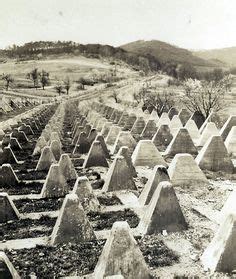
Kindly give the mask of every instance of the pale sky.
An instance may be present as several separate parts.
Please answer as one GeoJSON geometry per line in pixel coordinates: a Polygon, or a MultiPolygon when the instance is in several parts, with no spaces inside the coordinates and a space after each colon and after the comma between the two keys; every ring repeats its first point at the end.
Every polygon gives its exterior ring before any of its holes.
{"type": "Polygon", "coordinates": [[[4,47],[14,44],[22,44],[29,41],[46,40],[70,40],[81,43],[95,43],[108,44],[116,46],[129,42],[142,39],[147,40],[155,39],[171,43],[180,47],[192,49],[206,49],[236,46],[236,0],[4,0],[0,0],[0,47],[4,47]]]}

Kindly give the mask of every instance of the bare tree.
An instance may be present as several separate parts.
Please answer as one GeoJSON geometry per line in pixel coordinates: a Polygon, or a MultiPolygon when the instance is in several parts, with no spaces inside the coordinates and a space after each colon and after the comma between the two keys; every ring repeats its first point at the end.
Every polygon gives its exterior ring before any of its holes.
{"type": "Polygon", "coordinates": [[[182,100],[185,105],[189,110],[193,112],[197,111],[203,114],[207,118],[212,111],[218,112],[224,108],[225,102],[225,98],[226,93],[230,90],[232,81],[229,75],[224,77],[224,78],[220,80],[206,81],[202,81],[194,80],[190,79],[183,83],[184,87],[184,97],[182,100]]]}
{"type": "Polygon", "coordinates": [[[175,103],[174,98],[174,93],[171,91],[164,90],[162,91],[151,92],[145,95],[144,102],[145,107],[150,110],[150,111],[155,110],[159,116],[164,112],[166,112],[168,111],[173,107],[175,103]]]}
{"type": "Polygon", "coordinates": [[[59,96],[63,93],[63,85],[60,83],[58,83],[55,87],[56,92],[60,95],[59,96]]]}
{"type": "Polygon", "coordinates": [[[69,78],[68,76],[64,82],[65,87],[67,95],[69,94],[69,91],[71,87],[71,83],[69,78]]]}
{"type": "Polygon", "coordinates": [[[3,74],[1,78],[1,79],[5,81],[6,90],[8,91],[10,84],[14,82],[14,81],[13,77],[9,74],[3,74]]]}
{"type": "Polygon", "coordinates": [[[37,89],[39,77],[39,73],[37,68],[33,69],[30,73],[27,74],[27,78],[31,79],[33,81],[34,87],[35,88],[37,89]]]}
{"type": "Polygon", "coordinates": [[[42,85],[44,91],[45,87],[45,86],[49,85],[49,73],[43,70],[42,71],[39,75],[40,81],[42,85]]]}

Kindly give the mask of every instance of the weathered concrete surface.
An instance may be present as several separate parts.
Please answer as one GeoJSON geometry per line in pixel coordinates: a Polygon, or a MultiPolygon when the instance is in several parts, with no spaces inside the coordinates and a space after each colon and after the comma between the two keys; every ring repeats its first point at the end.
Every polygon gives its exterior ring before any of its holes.
{"type": "Polygon", "coordinates": [[[47,147],[47,143],[44,137],[42,136],[41,135],[38,139],[33,152],[33,155],[36,155],[41,154],[42,150],[46,145],[47,147]]]}
{"type": "Polygon", "coordinates": [[[106,159],[106,155],[104,151],[100,142],[98,141],[94,141],[93,144],[92,144],[86,159],[85,159],[83,167],[86,168],[97,166],[107,167],[109,166],[107,161],[106,159]]]}
{"type": "Polygon", "coordinates": [[[125,158],[123,156],[119,156],[117,155],[114,160],[107,173],[104,186],[103,185],[102,191],[106,192],[124,190],[137,190],[135,183],[133,179],[133,175],[127,163],[125,158]]]}
{"type": "Polygon", "coordinates": [[[61,171],[59,164],[52,164],[50,167],[49,171],[42,189],[41,194],[42,197],[54,198],[59,197],[63,197],[69,192],[69,188],[68,186],[65,178],[61,171]]]}
{"type": "Polygon", "coordinates": [[[131,131],[132,128],[137,118],[135,114],[131,113],[127,118],[125,124],[123,128],[124,131],[131,131]]]}
{"type": "Polygon", "coordinates": [[[195,146],[186,128],[180,128],[178,132],[172,140],[166,150],[165,153],[166,156],[173,157],[177,154],[180,153],[188,153],[194,155],[198,154],[197,148],[195,146]]]}
{"type": "Polygon", "coordinates": [[[137,174],[134,166],[132,162],[130,152],[128,147],[126,146],[122,146],[118,152],[117,155],[119,156],[123,156],[125,158],[126,162],[127,163],[129,167],[133,177],[137,177],[137,174]]]}
{"type": "Polygon", "coordinates": [[[204,146],[208,139],[212,136],[219,136],[220,134],[218,129],[215,124],[216,123],[210,122],[208,122],[206,126],[202,132],[202,133],[197,144],[197,146],[204,146]]]}
{"type": "Polygon", "coordinates": [[[108,149],[103,136],[101,135],[97,135],[95,139],[95,141],[101,142],[100,143],[104,152],[106,158],[109,159],[110,159],[110,153],[108,149]]]}
{"type": "Polygon", "coordinates": [[[74,166],[68,154],[62,154],[59,161],[59,165],[62,175],[65,177],[66,181],[69,181],[77,178],[78,176],[74,166]]]}
{"type": "Polygon", "coordinates": [[[153,167],[156,165],[162,165],[166,166],[167,165],[165,161],[160,153],[151,140],[140,140],[137,145],[132,155],[132,161],[134,166],[147,166],[152,168],[153,167]]]}
{"type": "Polygon", "coordinates": [[[230,131],[225,141],[225,145],[227,149],[227,150],[230,155],[231,156],[235,158],[236,156],[236,126],[233,126],[230,131]]]}
{"type": "Polygon", "coordinates": [[[205,118],[203,114],[197,111],[196,111],[192,114],[191,119],[194,120],[198,128],[199,130],[204,123],[205,121],[205,118]]]}
{"type": "Polygon", "coordinates": [[[204,252],[201,258],[204,268],[210,270],[212,274],[216,271],[229,273],[236,269],[236,256],[235,252],[236,246],[236,218],[235,214],[229,214],[216,233],[213,239],[209,245],[204,252]]]}
{"type": "Polygon", "coordinates": [[[169,181],[169,176],[166,167],[161,165],[156,165],[158,166],[155,166],[150,177],[144,187],[139,197],[139,202],[141,206],[148,205],[150,202],[156,189],[161,181],[169,181]]]}
{"type": "Polygon", "coordinates": [[[184,217],[177,198],[173,187],[170,182],[163,181],[159,183],[159,184],[147,208],[146,208],[142,218],[138,226],[140,233],[146,234],[150,234],[162,232],[164,229],[168,232],[172,232],[181,231],[187,229],[187,224],[184,217]]]}
{"type": "Polygon", "coordinates": [[[220,134],[222,137],[224,141],[228,135],[230,131],[233,126],[236,126],[236,115],[231,115],[228,119],[223,126],[220,131],[220,134]]]}
{"type": "Polygon", "coordinates": [[[11,220],[15,220],[19,219],[20,214],[19,213],[13,202],[10,198],[8,194],[6,193],[0,193],[0,223],[4,223],[9,221],[11,220]]]}
{"type": "Polygon", "coordinates": [[[41,154],[36,167],[36,170],[40,171],[45,170],[49,170],[51,164],[56,162],[56,160],[52,152],[50,147],[49,146],[45,146],[42,150],[41,154]]]}
{"type": "Polygon", "coordinates": [[[5,163],[19,164],[17,163],[19,163],[11,148],[12,147],[7,146],[9,147],[4,147],[3,150],[3,154],[2,152],[0,162],[1,164],[5,163]]]}
{"type": "Polygon", "coordinates": [[[189,154],[176,154],[170,165],[169,164],[168,172],[171,182],[174,186],[178,185],[179,186],[192,186],[201,187],[205,185],[208,185],[209,183],[205,175],[199,167],[193,157],[189,154]]]}
{"type": "Polygon", "coordinates": [[[127,279],[132,279],[137,278],[148,279],[152,278],[149,271],[142,254],[132,234],[129,226],[127,222],[115,222],[111,230],[110,235],[107,240],[103,249],[102,253],[94,270],[94,274],[97,279],[102,279],[106,277],[119,274],[123,275],[127,279]]]}
{"type": "Polygon", "coordinates": [[[10,164],[3,164],[0,168],[0,187],[15,186],[17,186],[19,182],[19,181],[15,173],[10,164]]]}
{"type": "Polygon", "coordinates": [[[233,173],[234,171],[234,167],[221,136],[212,136],[206,143],[201,150],[196,158],[196,161],[199,166],[202,170],[217,171],[221,171],[229,173],[233,173]]]}
{"type": "Polygon", "coordinates": [[[149,119],[146,124],[140,136],[143,139],[149,139],[151,140],[154,135],[155,134],[157,130],[156,121],[153,119],[149,119]]]}
{"type": "Polygon", "coordinates": [[[86,133],[85,132],[81,132],[76,143],[76,145],[73,151],[73,154],[84,154],[88,153],[88,152],[90,148],[90,144],[86,136],[86,133]]]}
{"type": "Polygon", "coordinates": [[[157,123],[157,127],[160,127],[162,125],[168,125],[169,127],[170,123],[170,119],[167,113],[164,112],[164,114],[163,112],[159,119],[157,123]]]}
{"type": "Polygon", "coordinates": [[[55,140],[53,140],[50,145],[51,150],[57,162],[58,161],[59,161],[62,151],[61,150],[61,143],[59,141],[55,140]]]}
{"type": "Polygon", "coordinates": [[[130,132],[128,131],[121,131],[118,135],[116,140],[114,144],[114,146],[112,152],[114,154],[116,154],[122,146],[128,146],[130,153],[131,154],[132,154],[137,144],[137,143],[130,132]]]}
{"type": "Polygon", "coordinates": [[[158,150],[163,151],[165,150],[167,146],[168,146],[173,138],[172,133],[171,135],[170,129],[168,125],[161,125],[158,129],[155,135],[153,136],[152,141],[157,148],[158,150]]]}
{"type": "Polygon", "coordinates": [[[139,139],[140,136],[146,124],[144,118],[142,117],[138,117],[135,122],[131,130],[131,133],[132,135],[136,140],[139,139]]]}
{"type": "Polygon", "coordinates": [[[91,186],[89,181],[87,177],[86,176],[82,176],[78,178],[74,186],[72,193],[77,195],[81,204],[82,205],[85,212],[93,211],[97,211],[100,209],[100,205],[98,200],[96,196],[93,192],[92,186],[91,186]]]}
{"type": "Polygon", "coordinates": [[[178,115],[184,127],[185,125],[191,116],[190,112],[186,109],[184,108],[182,108],[178,115]]]}
{"type": "Polygon", "coordinates": [[[80,243],[85,241],[89,241],[96,238],[93,230],[85,213],[81,204],[80,204],[78,196],[75,194],[68,194],[65,198],[55,225],[51,237],[51,244],[54,245],[61,243],[80,243]]]}
{"type": "Polygon", "coordinates": [[[107,136],[110,129],[113,124],[111,123],[113,122],[108,122],[104,123],[104,124],[101,131],[101,135],[105,138],[107,136]]]}
{"type": "Polygon", "coordinates": [[[22,150],[22,147],[18,141],[17,138],[11,137],[10,140],[10,146],[13,151],[15,150],[18,151],[22,150]]]}
{"type": "Polygon", "coordinates": [[[179,129],[183,127],[183,125],[178,115],[174,115],[171,121],[170,120],[170,124],[169,127],[172,135],[175,136],[179,130],[179,129]]]}
{"type": "Polygon", "coordinates": [[[194,120],[190,119],[189,119],[186,124],[185,127],[188,131],[193,141],[196,142],[198,139],[199,141],[200,135],[200,133],[198,128],[194,120]]]}
{"type": "Polygon", "coordinates": [[[121,130],[122,129],[118,126],[112,125],[105,140],[106,142],[106,144],[111,145],[113,145],[115,142],[117,137],[121,130]]]}

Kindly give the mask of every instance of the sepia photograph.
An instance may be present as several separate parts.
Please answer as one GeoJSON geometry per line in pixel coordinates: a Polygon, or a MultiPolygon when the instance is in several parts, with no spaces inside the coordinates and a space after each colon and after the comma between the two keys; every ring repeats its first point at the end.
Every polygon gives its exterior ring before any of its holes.
{"type": "Polygon", "coordinates": [[[0,279],[145,279],[236,278],[236,0],[8,0],[1,1],[0,16],[0,279]]]}

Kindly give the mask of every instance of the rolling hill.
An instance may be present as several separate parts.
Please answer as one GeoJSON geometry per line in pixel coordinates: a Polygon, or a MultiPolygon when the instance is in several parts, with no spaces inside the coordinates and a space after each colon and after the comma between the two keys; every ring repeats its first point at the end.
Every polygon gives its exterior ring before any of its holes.
{"type": "Polygon", "coordinates": [[[213,67],[220,66],[221,62],[215,61],[208,61],[203,58],[196,56],[190,51],[186,49],[177,47],[167,43],[160,41],[156,40],[146,41],[142,40],[138,40],[121,46],[119,47],[129,52],[135,53],[141,55],[146,55],[150,54],[162,63],[171,62],[182,63],[186,63],[190,64],[194,66],[213,67]]]}
{"type": "Polygon", "coordinates": [[[194,50],[193,55],[197,56],[202,59],[206,59],[208,60],[210,59],[219,60],[223,62],[232,67],[232,66],[236,66],[236,47],[228,47],[230,48],[215,49],[209,50],[195,51],[194,50]]]}

